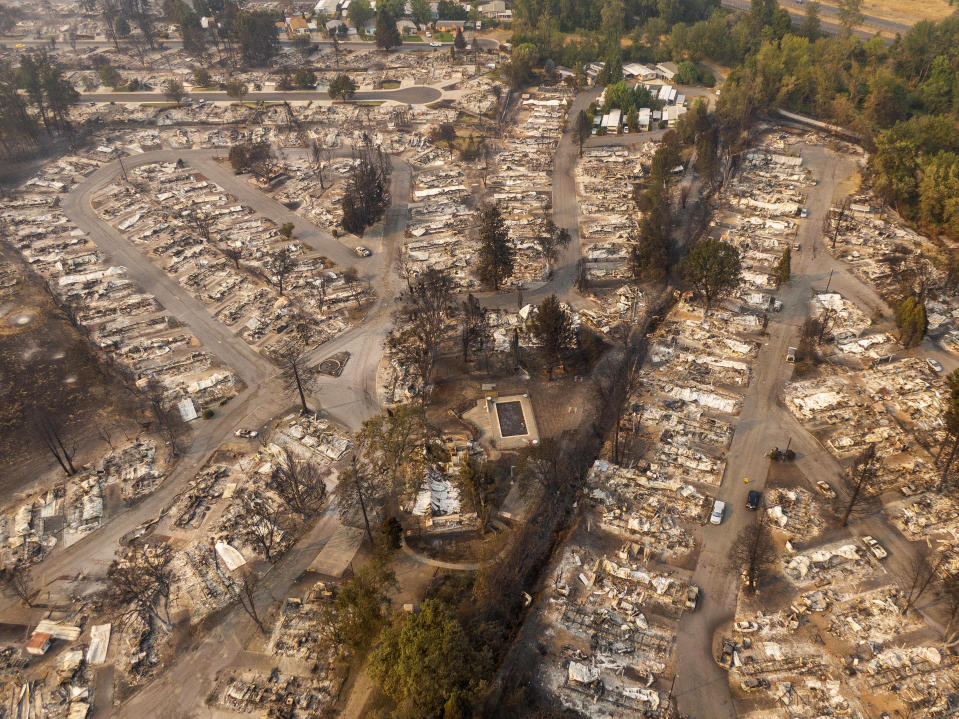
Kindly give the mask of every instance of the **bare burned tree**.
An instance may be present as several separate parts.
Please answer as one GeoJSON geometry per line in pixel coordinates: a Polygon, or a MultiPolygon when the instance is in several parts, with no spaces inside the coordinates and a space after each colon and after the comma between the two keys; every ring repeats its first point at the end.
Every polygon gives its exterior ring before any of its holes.
{"type": "Polygon", "coordinates": [[[275,558],[275,552],[285,535],[282,513],[280,505],[274,506],[268,501],[249,491],[243,499],[246,512],[246,521],[243,532],[245,541],[261,550],[266,560],[272,563],[275,558]]]}
{"type": "Polygon", "coordinates": [[[337,485],[336,490],[339,500],[340,507],[347,511],[358,504],[361,511],[366,532],[371,544],[375,543],[371,529],[370,516],[375,490],[368,470],[360,461],[355,452],[351,458],[350,465],[343,473],[337,485]]]}
{"type": "Polygon", "coordinates": [[[331,168],[334,151],[332,147],[322,146],[314,140],[311,145],[311,157],[316,174],[321,186],[321,190],[326,190],[326,179],[327,173],[331,168]]]}
{"type": "Polygon", "coordinates": [[[374,146],[371,136],[364,135],[363,147],[355,148],[351,173],[347,180],[342,201],[342,226],[348,232],[361,235],[370,226],[379,220],[390,203],[390,182],[391,164],[388,155],[381,148],[374,146]]]}
{"type": "Polygon", "coordinates": [[[839,237],[848,227],[848,219],[850,202],[849,198],[845,198],[838,207],[829,211],[826,216],[824,224],[824,233],[830,237],[832,249],[835,249],[839,237]]]}
{"type": "Polygon", "coordinates": [[[17,597],[23,604],[29,607],[32,606],[32,602],[34,595],[30,588],[29,569],[26,565],[18,563],[14,563],[0,569],[0,587],[17,597]]]}
{"type": "Polygon", "coordinates": [[[857,512],[863,511],[874,499],[871,484],[878,474],[880,463],[876,455],[876,444],[869,444],[856,458],[850,470],[852,484],[847,493],[847,497],[843,503],[840,527],[846,527],[852,515],[857,512]]]}
{"type": "Polygon", "coordinates": [[[360,294],[358,290],[360,281],[359,273],[356,268],[351,266],[345,269],[342,273],[341,277],[349,289],[352,297],[356,303],[358,309],[361,306],[360,299],[360,294]]]}
{"type": "Polygon", "coordinates": [[[306,399],[306,395],[312,392],[316,385],[318,374],[316,368],[308,365],[308,356],[302,342],[292,341],[283,346],[277,353],[277,361],[281,369],[280,376],[284,384],[285,391],[291,396],[298,396],[300,401],[302,413],[307,414],[309,410],[306,399]]]}
{"type": "Polygon", "coordinates": [[[285,446],[273,471],[271,487],[289,509],[304,517],[313,517],[318,514],[326,499],[326,486],[324,480],[325,471],[315,462],[297,457],[289,446],[285,446]]]}
{"type": "Polygon", "coordinates": [[[235,269],[239,270],[239,262],[243,256],[243,252],[241,248],[227,245],[220,248],[223,255],[228,259],[233,262],[235,269]]]}
{"type": "Polygon", "coordinates": [[[184,213],[183,218],[189,226],[208,243],[212,243],[212,236],[211,231],[213,224],[212,218],[207,214],[198,212],[191,208],[184,213]]]}
{"type": "Polygon", "coordinates": [[[453,298],[453,281],[450,275],[439,269],[432,268],[409,282],[408,289],[401,297],[402,305],[393,315],[395,329],[391,331],[387,339],[387,351],[400,365],[413,367],[424,389],[424,400],[426,395],[450,317],[454,309],[453,298]]]}
{"type": "Polygon", "coordinates": [[[77,472],[73,462],[76,449],[76,445],[66,439],[65,428],[60,418],[52,412],[42,408],[37,408],[32,413],[30,424],[38,441],[54,458],[67,476],[71,476],[77,472]]]}
{"type": "Polygon", "coordinates": [[[135,542],[124,557],[113,561],[107,571],[107,585],[105,591],[106,604],[116,611],[121,624],[137,618],[147,624],[157,621],[168,629],[172,626],[169,616],[169,600],[172,583],[172,572],[168,566],[173,552],[167,544],[153,545],[135,542]]]}
{"type": "Polygon", "coordinates": [[[546,275],[552,275],[552,266],[558,257],[559,251],[570,244],[571,236],[566,228],[558,227],[548,215],[542,222],[542,227],[535,237],[535,241],[546,266],[546,275]]]}
{"type": "Polygon", "coordinates": [[[464,362],[469,363],[469,354],[471,350],[481,351],[487,343],[491,341],[492,334],[488,312],[480,303],[476,297],[470,293],[462,304],[461,339],[461,344],[464,362]]]}
{"type": "Polygon", "coordinates": [[[264,266],[268,273],[267,279],[277,290],[282,297],[284,294],[285,282],[287,278],[295,269],[297,265],[297,261],[288,247],[284,247],[270,252],[264,263],[264,266]]]}
{"type": "Polygon", "coordinates": [[[167,441],[171,448],[171,455],[175,458],[179,453],[179,441],[185,430],[185,425],[179,412],[174,408],[168,407],[164,398],[165,392],[161,383],[151,380],[144,389],[144,397],[155,420],[161,432],[166,435],[167,441]]]}
{"type": "Polygon", "coordinates": [[[759,590],[763,569],[775,560],[776,553],[772,538],[767,527],[758,522],[746,526],[739,534],[730,551],[730,559],[732,567],[741,569],[744,586],[748,592],[755,593],[759,590]]]}
{"type": "Polygon", "coordinates": [[[254,622],[263,636],[268,633],[263,621],[260,616],[256,604],[256,594],[260,585],[259,579],[251,570],[243,573],[240,579],[232,587],[232,592],[233,596],[243,610],[254,622]]]}
{"type": "Polygon", "coordinates": [[[902,610],[902,614],[907,614],[916,604],[938,574],[943,565],[950,559],[950,553],[942,551],[932,563],[924,556],[913,562],[910,571],[910,584],[906,596],[906,601],[902,610]]]}

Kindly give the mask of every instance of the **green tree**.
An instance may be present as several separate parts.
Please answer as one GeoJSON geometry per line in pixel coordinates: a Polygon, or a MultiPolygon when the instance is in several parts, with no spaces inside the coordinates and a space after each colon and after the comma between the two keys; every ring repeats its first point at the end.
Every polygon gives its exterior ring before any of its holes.
{"type": "Polygon", "coordinates": [[[294,79],[296,86],[300,89],[308,89],[314,87],[317,82],[317,77],[315,72],[311,69],[307,67],[300,67],[296,72],[294,79]]]}
{"type": "Polygon", "coordinates": [[[437,10],[437,14],[440,19],[449,20],[467,20],[467,11],[464,6],[454,0],[439,0],[437,10]]]}
{"type": "Polygon", "coordinates": [[[353,0],[348,9],[348,18],[350,22],[357,30],[361,30],[366,23],[372,18],[374,13],[369,0],[353,0]]]}
{"type": "Polygon", "coordinates": [[[862,0],[840,0],[839,5],[839,13],[840,23],[843,28],[846,35],[851,35],[853,30],[863,22],[864,16],[861,10],[862,0]]]}
{"type": "Polygon", "coordinates": [[[741,267],[739,251],[736,247],[726,242],[711,238],[706,238],[697,243],[680,263],[680,268],[684,278],[694,286],[703,296],[707,315],[714,300],[736,288],[741,280],[741,267]]]}
{"type": "Polygon", "coordinates": [[[183,84],[174,78],[170,78],[164,83],[163,92],[166,98],[179,105],[182,101],[185,95],[183,84]]]}
{"type": "Polygon", "coordinates": [[[478,235],[480,243],[476,272],[481,282],[495,291],[498,291],[503,282],[514,273],[515,249],[498,206],[494,204],[484,204],[479,211],[479,230],[478,235]]]}
{"type": "Polygon", "coordinates": [[[113,24],[114,31],[119,38],[127,38],[131,33],[131,28],[128,21],[124,16],[119,16],[113,24]]]}
{"type": "Polygon", "coordinates": [[[906,348],[918,346],[925,335],[928,325],[925,304],[922,299],[911,293],[895,307],[895,320],[900,333],[899,341],[906,348]]]}
{"type": "Polygon", "coordinates": [[[425,409],[419,404],[404,404],[393,407],[389,413],[377,415],[365,421],[357,441],[371,477],[375,478],[377,495],[398,506],[400,498],[419,490],[427,473],[427,448],[436,431],[427,423],[425,409]]]}
{"type": "Polygon", "coordinates": [[[359,569],[349,581],[341,587],[334,601],[332,609],[327,621],[335,639],[343,643],[355,651],[362,652],[367,650],[377,638],[387,621],[391,590],[395,589],[396,583],[394,572],[381,560],[374,560],[359,569]]]}
{"type": "Polygon", "coordinates": [[[228,96],[242,102],[248,93],[248,86],[240,80],[236,79],[234,80],[230,80],[226,85],[226,92],[228,96]]]}
{"type": "Polygon", "coordinates": [[[572,348],[575,340],[575,333],[570,315],[558,300],[555,294],[550,294],[538,305],[536,313],[528,320],[527,327],[537,344],[538,353],[547,370],[548,379],[551,380],[555,365],[561,363],[572,348]]]}
{"type": "Polygon", "coordinates": [[[198,87],[205,88],[210,87],[212,80],[210,73],[206,68],[200,67],[196,67],[193,71],[193,84],[198,87]]]}
{"type": "Polygon", "coordinates": [[[330,81],[327,91],[331,99],[345,102],[351,99],[357,91],[357,87],[348,74],[339,74],[330,81]]]}
{"type": "Polygon", "coordinates": [[[312,38],[309,34],[304,34],[302,35],[296,35],[293,39],[291,43],[294,48],[305,61],[312,53],[314,49],[314,46],[312,38]]]}
{"type": "Polygon", "coordinates": [[[465,50],[467,46],[463,32],[461,28],[457,27],[455,36],[453,46],[456,50],[461,52],[465,50]]]}
{"type": "Polygon", "coordinates": [[[784,249],[781,257],[774,268],[774,272],[778,283],[781,284],[788,282],[791,277],[791,247],[787,244],[784,249]]]}
{"type": "Polygon", "coordinates": [[[819,15],[820,4],[814,0],[811,0],[807,5],[804,14],[803,20],[799,28],[799,34],[807,39],[811,42],[815,42],[821,35],[821,23],[819,15]]]}
{"type": "Polygon", "coordinates": [[[448,701],[455,693],[468,687],[477,669],[469,639],[452,606],[442,601],[427,599],[422,604],[418,613],[402,616],[383,630],[380,643],[371,653],[369,663],[369,674],[379,682],[385,694],[398,704],[404,716],[431,717],[439,715],[448,701]]]}
{"type": "Polygon", "coordinates": [[[922,178],[919,183],[918,215],[920,224],[929,231],[935,234],[945,232],[952,237],[959,237],[959,155],[952,152],[939,152],[935,156],[923,158],[920,164],[922,178]]]}
{"type": "Polygon", "coordinates": [[[236,17],[233,23],[233,31],[238,42],[243,63],[253,66],[265,66],[279,51],[279,41],[274,14],[264,11],[254,11],[252,12],[240,12],[236,17]]]}
{"type": "Polygon", "coordinates": [[[428,0],[411,0],[410,6],[411,8],[411,17],[418,27],[424,26],[429,24],[433,18],[431,8],[428,0]]]}
{"type": "Polygon", "coordinates": [[[375,30],[374,34],[376,46],[380,49],[388,52],[392,49],[401,45],[402,41],[395,17],[385,10],[380,10],[377,15],[375,30]]]}

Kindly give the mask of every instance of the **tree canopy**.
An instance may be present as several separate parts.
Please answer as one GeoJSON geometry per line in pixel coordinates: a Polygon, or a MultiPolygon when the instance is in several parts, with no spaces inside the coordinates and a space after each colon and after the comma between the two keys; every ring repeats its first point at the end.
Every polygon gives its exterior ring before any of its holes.
{"type": "Polygon", "coordinates": [[[735,246],[721,240],[706,238],[697,243],[681,262],[680,267],[684,278],[694,286],[704,298],[706,312],[716,299],[736,288],[741,280],[741,267],[739,251],[735,246]]]}

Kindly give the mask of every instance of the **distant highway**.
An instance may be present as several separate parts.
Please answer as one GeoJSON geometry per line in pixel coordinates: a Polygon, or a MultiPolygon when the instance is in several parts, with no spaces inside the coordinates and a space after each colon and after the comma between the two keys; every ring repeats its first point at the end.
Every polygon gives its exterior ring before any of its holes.
{"type": "MultiPolygon", "coordinates": [[[[864,38],[872,38],[877,31],[893,34],[899,33],[904,34],[911,28],[911,24],[901,23],[863,13],[864,21],[856,31],[857,35],[864,38]]],[[[819,8],[820,23],[823,31],[833,34],[838,34],[841,29],[838,7],[820,3],[819,8]]],[[[794,23],[801,23],[805,16],[806,6],[803,2],[797,2],[793,0],[780,0],[779,5],[789,13],[794,23]]],[[[730,9],[743,10],[748,10],[750,6],[750,0],[722,0],[722,6],[730,9]]]]}
{"type": "MultiPolygon", "coordinates": [[[[413,104],[425,104],[439,100],[442,96],[442,92],[432,87],[418,86],[398,89],[357,92],[352,101],[364,101],[393,100],[399,102],[413,104]]],[[[169,102],[162,92],[97,92],[80,94],[80,102],[115,103],[132,103],[169,102]]],[[[270,92],[251,92],[244,97],[244,102],[273,101],[331,100],[326,90],[310,90],[308,91],[270,92]]],[[[185,98],[195,101],[218,102],[237,101],[222,91],[203,91],[186,93],[185,98]]]]}

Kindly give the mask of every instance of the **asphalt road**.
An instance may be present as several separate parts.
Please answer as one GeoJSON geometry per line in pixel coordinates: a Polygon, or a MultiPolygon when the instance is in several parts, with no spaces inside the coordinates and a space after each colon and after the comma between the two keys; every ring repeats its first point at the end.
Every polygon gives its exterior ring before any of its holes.
{"type": "Polygon", "coordinates": [[[739,568],[730,564],[730,550],[740,532],[759,517],[744,508],[746,495],[750,489],[763,489],[768,469],[768,452],[772,446],[784,446],[790,436],[808,466],[811,462],[826,466],[830,474],[809,476],[830,476],[838,466],[832,458],[777,404],[777,393],[790,377],[793,366],[785,362],[786,347],[795,344],[807,314],[810,289],[820,281],[827,254],[820,249],[813,255],[836,184],[852,170],[851,161],[839,162],[826,149],[816,147],[804,149],[803,158],[820,182],[811,188],[806,202],[811,214],[801,222],[797,237],[803,249],[793,255],[793,279],[782,289],[783,312],[770,314],[767,337],[757,359],[730,450],[723,482],[716,495],[728,504],[722,525],[705,525],[702,548],[692,580],[702,591],[699,609],[683,617],[676,647],[677,680],[675,688],[679,709],[694,719],[734,719],[736,715],[729,690],[726,672],[714,662],[712,646],[714,631],[734,617],[739,587],[739,568]]]}
{"type": "MultiPolygon", "coordinates": [[[[906,32],[911,28],[911,24],[897,22],[867,14],[864,9],[864,20],[855,33],[865,39],[872,37],[878,31],[893,34],[906,32]]],[[[822,30],[830,34],[837,34],[842,31],[838,8],[830,5],[820,4],[819,9],[820,22],[822,30]]],[[[805,16],[806,7],[804,3],[786,0],[780,0],[780,6],[787,11],[795,24],[801,24],[805,16]]],[[[727,8],[748,11],[750,7],[750,0],[722,0],[722,6],[727,8]]]]}
{"type": "MultiPolygon", "coordinates": [[[[401,89],[357,92],[353,98],[354,102],[373,101],[392,101],[410,104],[427,104],[442,98],[442,92],[432,87],[415,86],[401,89]]],[[[81,94],[81,102],[114,103],[133,103],[170,102],[161,92],[98,92],[81,94]]],[[[285,92],[252,92],[245,96],[244,102],[307,101],[332,101],[326,90],[305,90],[285,92]]],[[[186,93],[184,98],[195,101],[202,100],[209,102],[237,102],[224,92],[212,91],[186,93]]]]}

